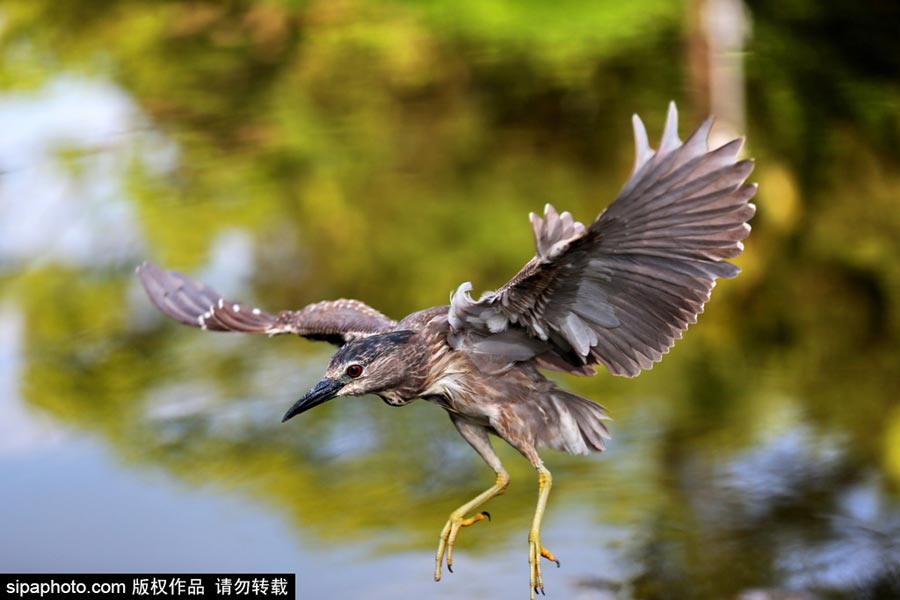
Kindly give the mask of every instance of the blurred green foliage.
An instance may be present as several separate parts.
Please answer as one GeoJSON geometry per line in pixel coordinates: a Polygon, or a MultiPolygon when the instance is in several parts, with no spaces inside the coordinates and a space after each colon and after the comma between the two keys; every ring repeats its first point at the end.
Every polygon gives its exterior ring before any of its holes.
{"type": "MultiPolygon", "coordinates": [[[[252,237],[255,265],[249,290],[222,290],[276,309],[334,297],[358,297],[395,317],[446,301],[450,290],[470,279],[478,290],[499,286],[529,258],[532,244],[526,215],[550,202],[588,221],[615,195],[629,171],[632,153],[629,114],[639,112],[658,136],[666,103],[673,97],[682,108],[682,135],[706,113],[686,65],[686,42],[697,30],[689,6],[657,0],[622,2],[327,1],[185,2],[8,0],[2,9],[0,84],[8,91],[35,90],[61,75],[109,79],[128,93],[138,110],[127,169],[120,174],[151,260],[191,273],[207,264],[215,240],[234,229],[252,237]],[[177,160],[164,170],[147,166],[145,128],[177,146],[177,160]]],[[[549,460],[569,475],[552,502],[602,490],[609,499],[598,518],[611,521],[656,518],[692,523],[689,465],[710,469],[800,419],[845,449],[844,483],[878,471],[895,494],[900,481],[900,261],[900,90],[897,79],[900,38],[883,27],[898,11],[878,2],[780,3],[749,2],[754,31],[746,54],[749,152],[757,158],[758,212],[738,279],[720,284],[706,313],[662,364],[636,380],[568,379],[566,385],[603,402],[622,418],[613,431],[629,445],[626,425],[653,429],[638,445],[646,455],[592,463],[556,456],[549,460]],[[853,45],[862,34],[881,50],[870,54],[853,45]]],[[[113,268],[79,269],[44,263],[4,271],[2,297],[13,298],[27,319],[25,394],[30,403],[81,429],[102,434],[129,460],[161,465],[185,478],[245,489],[282,507],[306,528],[339,540],[387,527],[406,528],[394,541],[430,545],[442,514],[487,483],[474,454],[449,461],[462,445],[439,410],[423,405],[401,411],[347,402],[317,409],[294,428],[276,428],[277,417],[326,360],[327,350],[291,340],[213,340],[145,315],[136,306],[129,256],[113,268]],[[193,396],[206,408],[184,418],[152,418],[154,404],[193,396]],[[328,454],[333,441],[353,438],[349,423],[370,443],[361,450],[328,454]],[[251,398],[264,398],[252,418],[238,409],[251,398]],[[245,418],[230,421],[216,415],[235,410],[245,418]]],[[[708,581],[708,597],[721,597],[756,581],[733,567],[736,557],[755,556],[760,570],[776,562],[753,537],[716,557],[702,555],[703,532],[672,542],[662,525],[653,544],[681,544],[686,581],[708,581]]],[[[534,486],[522,484],[496,503],[511,517],[495,529],[520,530],[528,520],[534,486]]],[[[661,598],[660,581],[676,591],[685,581],[663,577],[638,583],[639,596],[661,598]]],[[[527,466],[503,449],[515,481],[531,478],[527,466]]]]}

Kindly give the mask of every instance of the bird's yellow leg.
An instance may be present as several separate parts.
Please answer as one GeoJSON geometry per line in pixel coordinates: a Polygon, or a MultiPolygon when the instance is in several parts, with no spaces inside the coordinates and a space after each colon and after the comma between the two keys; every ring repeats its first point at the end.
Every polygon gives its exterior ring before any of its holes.
{"type": "Polygon", "coordinates": [[[536,592],[545,593],[541,573],[541,556],[555,562],[559,567],[559,562],[550,551],[543,547],[540,538],[540,529],[550,490],[552,486],[552,477],[550,471],[539,463],[538,470],[539,496],[531,529],[528,536],[529,546],[529,553],[531,600],[535,600],[536,592]]]}
{"type": "Polygon", "coordinates": [[[495,484],[468,502],[459,507],[451,513],[441,533],[438,549],[436,554],[435,581],[439,581],[441,577],[443,561],[446,553],[446,563],[448,570],[452,573],[452,562],[453,550],[456,538],[460,529],[474,524],[486,518],[490,519],[489,513],[481,512],[469,517],[465,516],[492,498],[504,493],[508,486],[510,480],[508,474],[501,468],[497,473],[495,484]]]}

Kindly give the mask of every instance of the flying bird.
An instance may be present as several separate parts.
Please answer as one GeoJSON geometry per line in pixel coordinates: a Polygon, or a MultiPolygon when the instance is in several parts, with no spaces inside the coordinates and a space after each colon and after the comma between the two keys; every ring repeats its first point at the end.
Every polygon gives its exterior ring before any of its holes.
{"type": "Polygon", "coordinates": [[[553,481],[537,450],[549,448],[575,454],[601,452],[609,435],[603,406],[563,389],[543,375],[542,369],[591,376],[600,364],[615,375],[634,377],[660,360],[702,311],[718,278],[734,278],[740,269],[725,260],[740,255],[756,208],[750,202],[757,185],[744,183],[753,168],[752,160],[736,160],[744,139],[736,139],[712,151],[707,147],[712,118],[707,119],[684,143],[678,137],[676,107],[671,103],[658,149],[651,149],[643,122],[634,115],[635,163],[630,178],[613,202],[587,226],[547,204],[541,216],[530,214],[537,253],[507,284],[474,300],[469,282],[458,286],[447,305],[424,309],[396,321],[358,300],[344,299],[320,302],[276,314],[223,298],[218,292],[180,274],[144,262],[137,271],[150,300],[166,315],[184,324],[205,330],[294,335],[339,346],[320,382],[293,404],[283,417],[283,422],[335,397],[374,394],[391,406],[403,406],[420,398],[444,408],[458,431],[497,475],[492,486],[451,512],[439,536],[434,578],[440,580],[444,564],[452,572],[454,547],[460,530],[490,517],[480,507],[506,490],[510,479],[492,446],[490,435],[498,436],[520,452],[538,472],[538,500],[528,538],[531,598],[544,591],[541,558],[559,563],[541,541],[541,524],[553,481]]]}

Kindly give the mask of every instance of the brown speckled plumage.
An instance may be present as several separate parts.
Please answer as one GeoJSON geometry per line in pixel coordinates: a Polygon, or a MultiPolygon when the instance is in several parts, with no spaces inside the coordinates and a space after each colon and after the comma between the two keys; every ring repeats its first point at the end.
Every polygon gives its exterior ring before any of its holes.
{"type": "Polygon", "coordinates": [[[532,595],[543,588],[540,558],[556,559],[540,544],[540,526],[552,479],[536,450],[547,447],[576,454],[602,451],[609,436],[602,406],[564,390],[543,376],[539,368],[592,376],[598,364],[617,375],[634,376],[659,361],[703,309],[717,278],[735,276],[739,269],[724,260],[739,255],[755,209],[749,202],[757,188],[744,182],[752,169],[751,161],[737,161],[741,139],[710,151],[706,141],[712,121],[707,119],[683,145],[677,135],[677,113],[671,105],[659,149],[650,149],[642,122],[634,117],[636,156],[634,172],[617,198],[588,227],[547,205],[542,217],[531,215],[537,253],[506,285],[475,300],[468,295],[472,284],[461,284],[448,305],[416,312],[396,322],[357,300],[325,301],[275,315],[223,299],[217,292],[185,277],[147,263],[137,269],[149,297],[161,311],[182,323],[209,330],[275,334],[289,333],[339,345],[321,382],[290,408],[284,420],[335,397],[374,394],[396,407],[422,397],[444,408],[460,433],[497,473],[496,484],[452,513],[441,534],[434,578],[440,579],[444,560],[451,571],[454,542],[460,529],[485,518],[486,513],[471,513],[483,503],[504,491],[510,480],[491,445],[488,433],[502,438],[524,455],[538,471],[540,496],[529,538],[532,595]]]}

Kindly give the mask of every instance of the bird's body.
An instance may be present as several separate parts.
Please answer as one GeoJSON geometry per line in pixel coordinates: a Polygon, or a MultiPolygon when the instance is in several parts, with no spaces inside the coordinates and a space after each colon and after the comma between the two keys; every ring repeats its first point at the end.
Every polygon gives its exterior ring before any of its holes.
{"type": "Polygon", "coordinates": [[[549,380],[539,371],[534,361],[515,361],[496,353],[480,360],[466,347],[453,347],[448,318],[449,306],[414,313],[397,324],[395,332],[374,335],[346,345],[336,356],[333,376],[338,376],[343,367],[369,353],[387,356],[403,363],[391,371],[402,373],[402,378],[386,387],[365,390],[378,396],[389,406],[402,406],[420,398],[444,408],[455,420],[463,420],[511,442],[518,449],[546,447],[575,454],[585,454],[603,449],[603,440],[608,434],[602,422],[603,410],[598,404],[565,391],[549,380]],[[411,332],[394,351],[388,350],[399,332],[411,332]]]}
{"type": "Polygon", "coordinates": [[[496,473],[495,485],[452,512],[440,536],[434,579],[440,579],[444,563],[451,570],[454,545],[459,529],[483,520],[488,514],[473,512],[491,498],[504,492],[510,480],[491,444],[490,433],[515,447],[538,470],[539,498],[529,536],[530,592],[544,591],[539,559],[557,560],[540,542],[540,527],[552,480],[537,451],[544,447],[576,454],[603,451],[608,435],[605,410],[595,402],[563,390],[543,375],[542,369],[592,376],[598,364],[618,375],[634,376],[656,363],[701,311],[718,277],[734,277],[739,269],[724,260],[739,255],[748,232],[755,186],[744,184],[753,163],[735,160],[742,142],[738,139],[710,152],[705,143],[712,120],[707,120],[683,145],[677,136],[677,113],[671,104],[659,150],[650,149],[642,123],[635,116],[636,162],[633,175],[614,202],[587,227],[547,205],[542,218],[531,214],[537,253],[506,285],[475,300],[469,296],[470,284],[463,284],[451,297],[451,304],[412,313],[398,322],[357,300],[325,301],[275,315],[227,300],[201,284],[145,262],[138,271],[150,299],[171,318],[202,329],[274,334],[287,333],[339,345],[322,380],[290,408],[283,421],[337,396],[376,395],[391,406],[403,406],[420,397],[445,409],[459,432],[496,473]]]}

